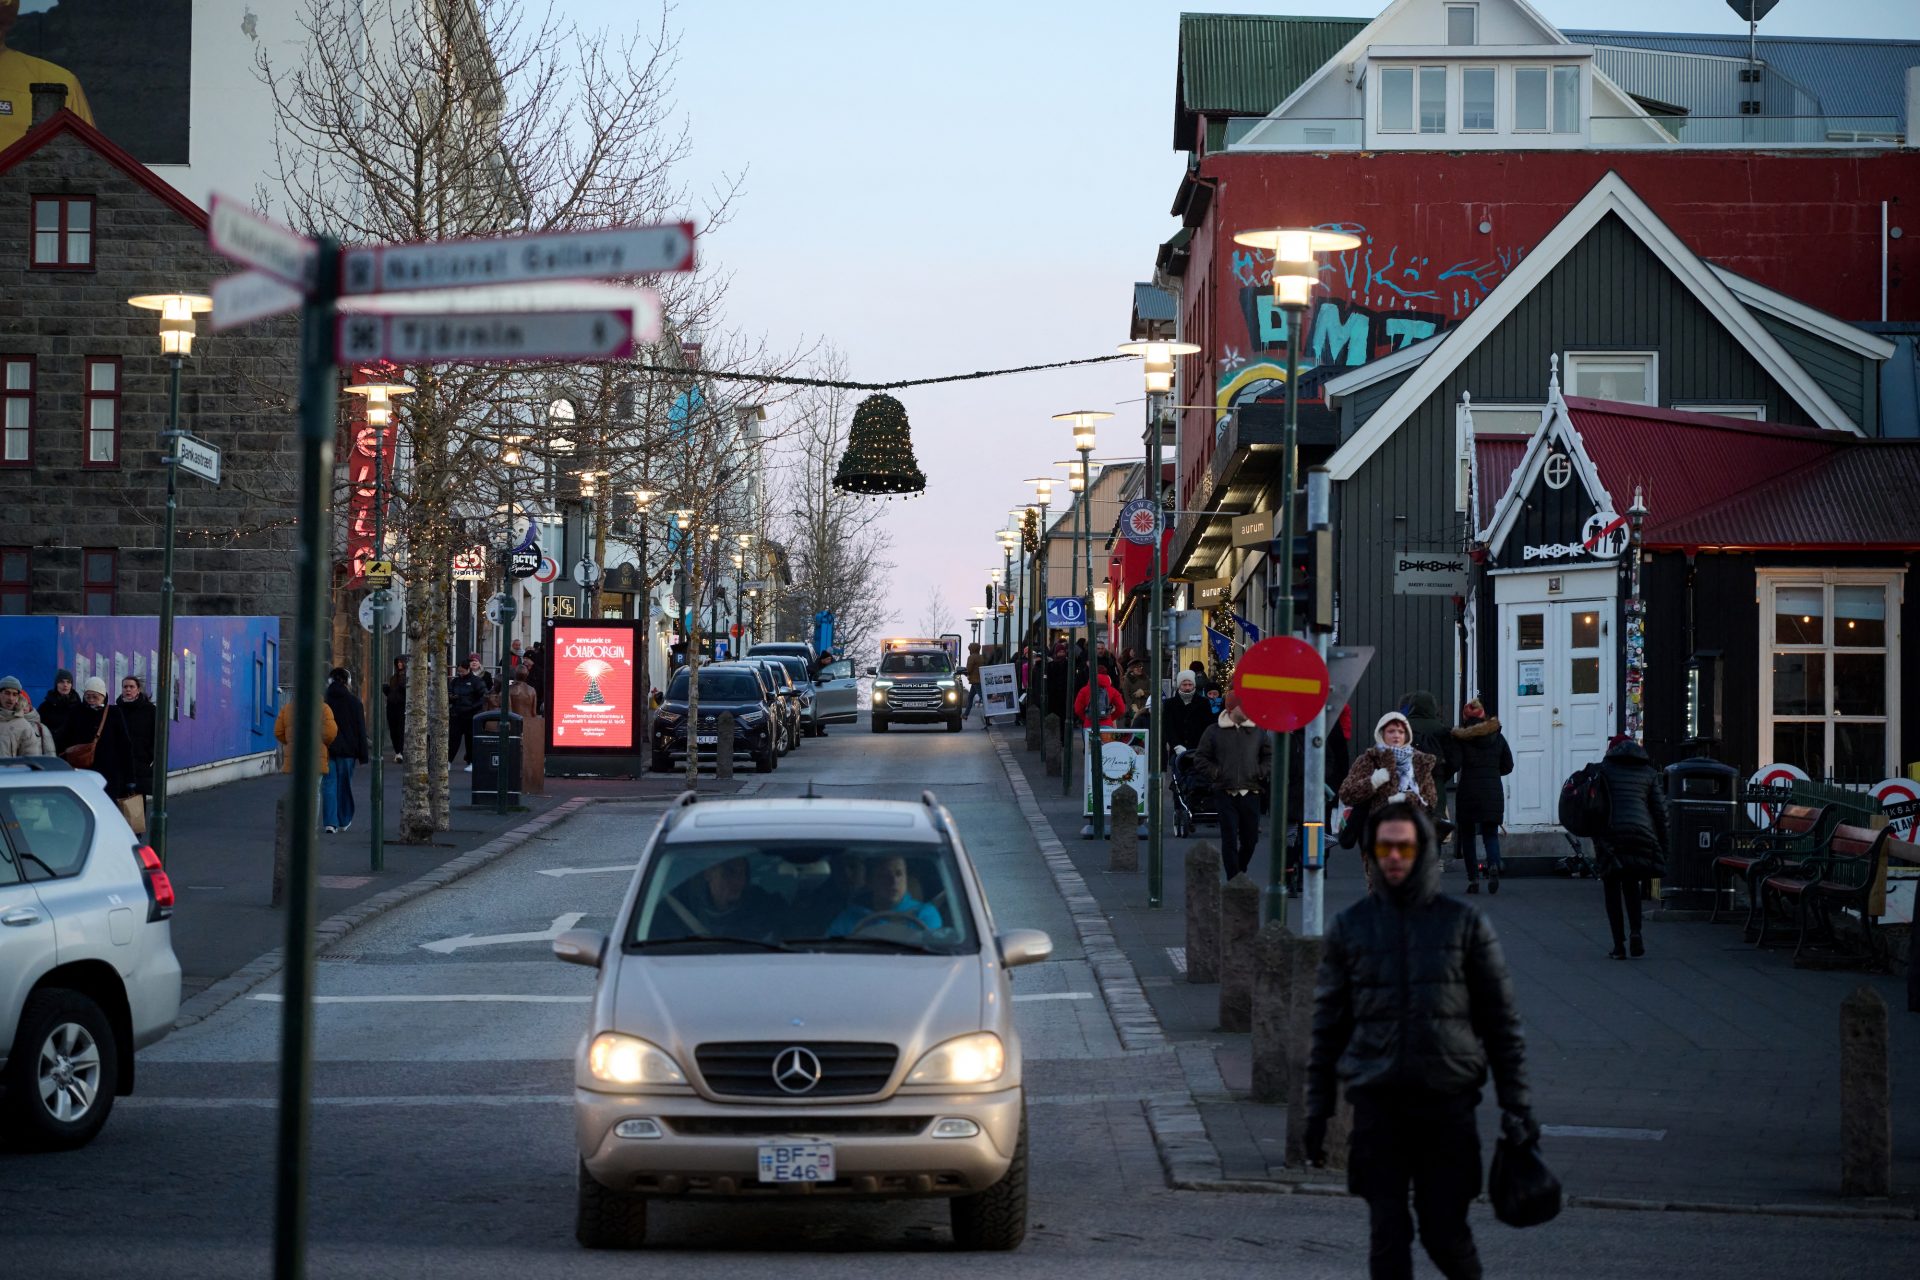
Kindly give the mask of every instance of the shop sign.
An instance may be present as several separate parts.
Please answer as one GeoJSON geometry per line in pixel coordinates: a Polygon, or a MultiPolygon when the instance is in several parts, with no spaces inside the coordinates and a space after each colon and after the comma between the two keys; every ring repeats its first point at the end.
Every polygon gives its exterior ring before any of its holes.
{"type": "Polygon", "coordinates": [[[1471,562],[1466,555],[1403,551],[1394,554],[1394,594],[1401,596],[1422,596],[1463,597],[1467,594],[1471,562]]]}
{"type": "Polygon", "coordinates": [[[458,582],[476,582],[486,580],[489,557],[489,549],[484,545],[477,545],[454,554],[452,565],[452,580],[458,582]]]}

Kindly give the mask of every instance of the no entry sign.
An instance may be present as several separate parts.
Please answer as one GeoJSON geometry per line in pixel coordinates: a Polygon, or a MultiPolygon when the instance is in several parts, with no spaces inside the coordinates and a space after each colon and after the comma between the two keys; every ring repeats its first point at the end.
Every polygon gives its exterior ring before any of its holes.
{"type": "Polygon", "coordinates": [[[1260,727],[1278,732],[1291,732],[1305,726],[1326,704],[1330,687],[1328,668],[1314,647],[1299,638],[1289,636],[1264,639],[1246,651],[1236,669],[1231,682],[1248,717],[1260,727]]]}

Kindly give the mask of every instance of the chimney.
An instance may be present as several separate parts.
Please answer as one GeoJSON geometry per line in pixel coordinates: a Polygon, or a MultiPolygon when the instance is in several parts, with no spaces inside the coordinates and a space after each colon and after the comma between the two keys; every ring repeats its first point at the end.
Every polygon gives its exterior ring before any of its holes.
{"type": "Polygon", "coordinates": [[[29,87],[32,98],[32,125],[38,126],[66,107],[67,85],[57,83],[32,83],[29,87]]]}

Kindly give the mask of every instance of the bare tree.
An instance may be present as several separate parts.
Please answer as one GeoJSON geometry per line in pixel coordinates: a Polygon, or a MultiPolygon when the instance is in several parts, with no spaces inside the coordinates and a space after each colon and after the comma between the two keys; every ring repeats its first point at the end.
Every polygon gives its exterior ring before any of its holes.
{"type": "Polygon", "coordinates": [[[951,631],[954,626],[954,619],[941,591],[937,587],[929,586],[919,623],[921,636],[938,637],[951,631]]]}
{"type": "MultiPolygon", "coordinates": [[[[687,131],[676,123],[673,86],[678,43],[663,6],[657,20],[625,33],[581,32],[542,7],[509,0],[302,0],[292,62],[274,60],[287,43],[262,44],[257,71],[276,98],[276,173],[261,203],[301,228],[349,242],[422,241],[694,218],[699,233],[725,222],[739,179],[724,179],[696,205],[675,174],[690,151],[687,131]]],[[[415,388],[395,416],[401,457],[395,469],[396,530],[405,549],[407,630],[414,661],[408,687],[402,838],[423,841],[447,825],[446,690],[452,554],[473,540],[474,522],[491,515],[496,494],[476,477],[499,468],[501,407],[545,403],[544,383],[568,371],[447,364],[408,375],[415,388]]],[[[668,314],[684,325],[717,315],[726,278],[701,273],[652,279],[668,314]]]]}
{"type": "MultiPolygon", "coordinates": [[[[807,619],[825,610],[835,615],[835,647],[856,659],[893,617],[884,607],[885,590],[895,566],[888,557],[891,540],[881,521],[883,503],[839,490],[832,482],[848,438],[854,406],[853,394],[842,388],[812,388],[792,400],[777,532],[788,549],[794,581],[787,595],[789,605],[807,619]]],[[[811,368],[813,375],[829,381],[846,377],[845,357],[829,348],[811,368]]]]}

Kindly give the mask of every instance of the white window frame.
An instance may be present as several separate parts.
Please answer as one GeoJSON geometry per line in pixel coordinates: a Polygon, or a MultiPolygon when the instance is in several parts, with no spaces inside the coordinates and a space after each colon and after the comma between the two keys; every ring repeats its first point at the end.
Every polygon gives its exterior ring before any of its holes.
{"type": "Polygon", "coordinates": [[[1447,133],[1450,114],[1450,76],[1448,66],[1418,66],[1415,83],[1414,122],[1417,133],[1427,136],[1442,136],[1447,133]],[[1425,113],[1425,88],[1430,76],[1436,74],[1439,79],[1441,92],[1436,128],[1428,128],[1425,113]]]}
{"type": "Polygon", "coordinates": [[[1376,116],[1378,133],[1413,134],[1418,132],[1419,118],[1418,86],[1420,68],[1411,66],[1380,67],[1377,77],[1376,116]],[[1404,125],[1395,125],[1389,121],[1386,109],[1386,89],[1389,79],[1399,75],[1407,75],[1409,84],[1408,103],[1408,114],[1404,125]]]}
{"type": "Polygon", "coordinates": [[[1713,403],[1687,402],[1673,404],[1670,408],[1680,411],[1728,417],[1742,420],[1762,422],[1767,421],[1767,407],[1762,403],[1717,404],[1713,403]]]}
{"type": "Polygon", "coordinates": [[[1580,64],[1519,63],[1512,65],[1509,79],[1512,105],[1511,131],[1516,134],[1568,137],[1581,136],[1586,90],[1580,64]],[[1543,78],[1542,123],[1539,127],[1522,127],[1518,115],[1523,96],[1518,85],[1521,75],[1528,72],[1540,72],[1543,78]],[[1557,114],[1556,78],[1562,72],[1570,72],[1575,76],[1576,88],[1573,119],[1562,121],[1557,114]]]}
{"type": "Polygon", "coordinates": [[[1582,131],[1581,123],[1583,112],[1584,92],[1584,81],[1579,64],[1569,65],[1556,65],[1550,68],[1548,87],[1548,116],[1549,132],[1559,136],[1579,135],[1582,131]],[[1571,119],[1562,120],[1558,114],[1559,98],[1556,85],[1563,73],[1571,74],[1574,81],[1574,89],[1571,119]]]}
{"type": "Polygon", "coordinates": [[[1499,132],[1501,100],[1499,90],[1500,79],[1499,68],[1494,65],[1465,65],[1461,69],[1461,89],[1459,97],[1458,126],[1459,133],[1479,135],[1492,134],[1499,132]],[[1492,85],[1492,111],[1489,124],[1484,127],[1470,126],[1466,123],[1467,85],[1468,77],[1477,73],[1483,73],[1489,78],[1492,85]]]}
{"type": "Polygon", "coordinates": [[[1467,13],[1472,21],[1473,29],[1470,33],[1472,38],[1465,42],[1466,46],[1478,45],[1478,13],[1479,5],[1475,3],[1448,3],[1444,6],[1445,36],[1449,47],[1455,47],[1456,43],[1453,39],[1452,25],[1455,12],[1460,11],[1467,13]]]}
{"type": "Polygon", "coordinates": [[[1545,404],[1509,403],[1476,403],[1472,405],[1476,434],[1521,437],[1530,436],[1538,431],[1545,408],[1545,404]],[[1501,429],[1484,430],[1481,420],[1482,414],[1502,414],[1524,412],[1532,417],[1532,425],[1525,431],[1501,429]]]}
{"type": "Polygon", "coordinates": [[[1510,81],[1511,87],[1509,96],[1512,106],[1511,131],[1516,134],[1547,134],[1551,132],[1552,114],[1551,68],[1538,64],[1519,64],[1511,67],[1510,81]],[[1541,100],[1543,124],[1539,127],[1522,126],[1519,120],[1520,109],[1527,96],[1522,93],[1520,86],[1521,75],[1535,71],[1542,75],[1543,90],[1541,100]]]}
{"type": "Polygon", "coordinates": [[[1646,367],[1647,400],[1621,403],[1640,403],[1648,407],[1660,407],[1659,352],[1648,350],[1628,350],[1614,351],[1590,350],[1569,350],[1563,353],[1562,367],[1564,371],[1562,383],[1568,395],[1587,395],[1578,389],[1578,370],[1580,361],[1607,362],[1618,362],[1630,360],[1644,360],[1646,367]]]}
{"type": "Polygon", "coordinates": [[[1819,723],[1825,726],[1823,753],[1824,775],[1832,776],[1834,764],[1834,728],[1835,723],[1884,724],[1882,777],[1892,776],[1897,770],[1901,732],[1901,616],[1904,600],[1904,570],[1869,569],[1757,568],[1759,618],[1758,707],[1757,757],[1761,764],[1775,763],[1773,742],[1776,723],[1819,723]],[[1773,658],[1776,651],[1825,655],[1828,664],[1825,682],[1828,710],[1825,716],[1773,715],[1773,658]],[[1837,684],[1831,671],[1834,653],[1884,653],[1887,686],[1884,716],[1835,716],[1832,709],[1837,684]],[[1833,589],[1837,586],[1875,586],[1886,591],[1886,641],[1884,649],[1833,645],[1833,589]],[[1775,640],[1774,623],[1775,595],[1780,588],[1821,588],[1825,613],[1824,640],[1821,645],[1781,645],[1775,640]]]}

